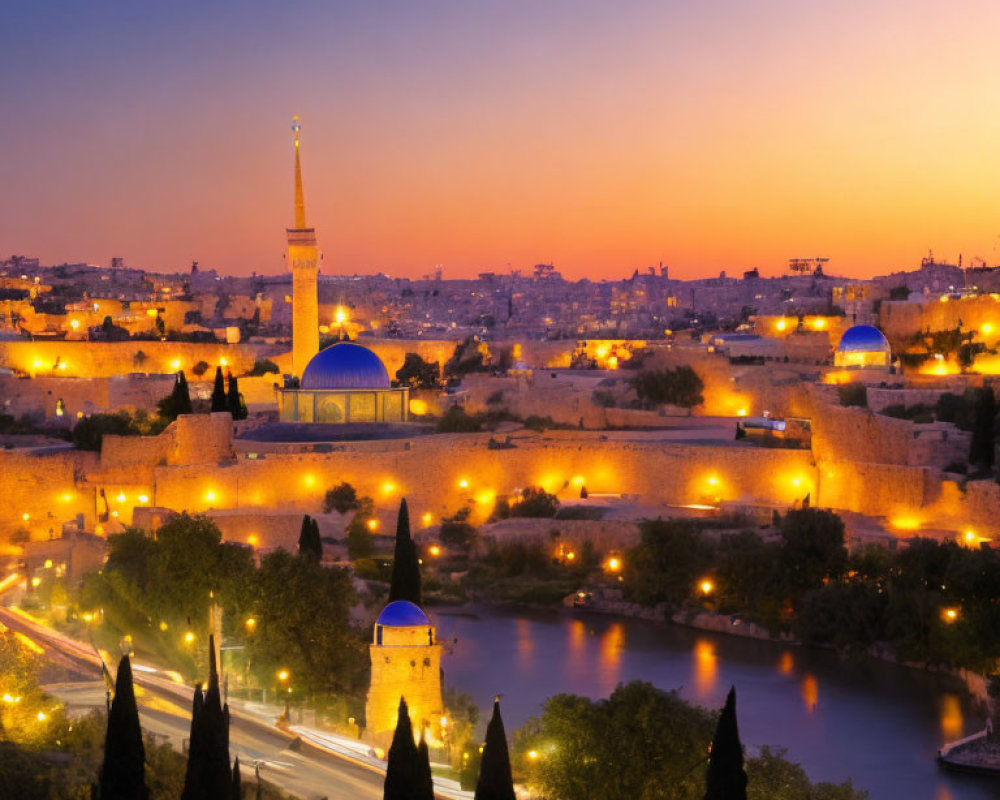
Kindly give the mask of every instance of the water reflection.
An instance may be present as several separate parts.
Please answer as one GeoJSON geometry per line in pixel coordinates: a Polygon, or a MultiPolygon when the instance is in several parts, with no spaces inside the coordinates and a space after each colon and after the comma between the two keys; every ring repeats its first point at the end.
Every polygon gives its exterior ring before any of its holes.
{"type": "Polygon", "coordinates": [[[528,619],[518,619],[516,623],[516,646],[519,664],[526,667],[530,665],[534,651],[534,642],[532,636],[534,627],[528,619]]]}
{"type": "Polygon", "coordinates": [[[625,628],[621,622],[614,622],[607,629],[601,639],[598,660],[600,668],[601,682],[606,693],[610,693],[620,681],[621,665],[625,641],[625,628]]]}
{"type": "Polygon", "coordinates": [[[794,659],[791,652],[786,650],[782,654],[779,663],[779,671],[784,675],[791,675],[794,670],[794,659]]]}
{"type": "Polygon", "coordinates": [[[715,650],[715,645],[710,640],[699,638],[695,643],[693,648],[694,684],[698,699],[713,697],[718,677],[718,662],[715,650]]]}
{"type": "Polygon", "coordinates": [[[808,674],[802,679],[801,690],[802,697],[808,713],[812,714],[817,710],[819,693],[818,690],[818,682],[813,675],[808,674]]]}
{"type": "Polygon", "coordinates": [[[942,693],[939,704],[941,734],[944,742],[951,742],[962,738],[964,727],[964,719],[960,699],[956,693],[942,693]]]}

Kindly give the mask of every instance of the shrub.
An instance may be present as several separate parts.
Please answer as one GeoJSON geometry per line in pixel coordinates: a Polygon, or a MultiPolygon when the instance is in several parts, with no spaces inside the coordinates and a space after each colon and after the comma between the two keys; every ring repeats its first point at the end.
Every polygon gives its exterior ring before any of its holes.
{"type": "Polygon", "coordinates": [[[510,506],[509,513],[510,517],[541,518],[550,518],[554,516],[559,506],[559,500],[553,495],[548,493],[541,487],[528,487],[522,491],[520,497],[510,506]]]}
{"type": "Polygon", "coordinates": [[[335,510],[343,515],[349,511],[356,510],[360,507],[360,502],[356,491],[354,487],[348,483],[343,482],[326,492],[324,500],[323,509],[324,513],[329,513],[335,510]]]}
{"type": "Polygon", "coordinates": [[[468,507],[463,507],[454,516],[444,518],[440,527],[439,536],[442,543],[448,548],[467,552],[475,540],[476,530],[468,521],[471,511],[468,507]]]}
{"type": "Polygon", "coordinates": [[[252,376],[262,376],[269,373],[278,374],[280,373],[280,369],[276,363],[269,359],[259,359],[254,362],[253,367],[249,374],[252,376]]]}
{"type": "Polygon", "coordinates": [[[867,399],[867,390],[865,385],[852,383],[839,386],[837,391],[840,403],[843,406],[863,407],[867,408],[868,404],[867,399]]]}
{"type": "Polygon", "coordinates": [[[193,374],[199,377],[203,376],[208,370],[210,366],[208,363],[202,360],[196,363],[192,369],[193,374]]]}
{"type": "Polygon", "coordinates": [[[467,433],[478,432],[482,430],[482,422],[478,417],[468,414],[463,407],[455,405],[449,408],[438,422],[436,428],[438,433],[467,433]]]}

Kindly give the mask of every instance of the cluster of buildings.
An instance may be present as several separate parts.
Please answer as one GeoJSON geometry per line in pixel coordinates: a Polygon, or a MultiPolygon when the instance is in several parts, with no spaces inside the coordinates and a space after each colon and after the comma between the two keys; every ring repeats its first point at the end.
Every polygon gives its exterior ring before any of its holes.
{"type": "MultiPolygon", "coordinates": [[[[461,281],[320,275],[317,236],[306,220],[297,128],[294,225],[287,230],[290,275],[229,277],[193,266],[188,274],[164,274],[124,266],[51,265],[18,256],[0,264],[0,412],[37,428],[0,430],[0,491],[7,500],[0,522],[1,546],[33,571],[71,571],[94,562],[94,543],[130,524],[152,530],[173,512],[208,513],[228,538],[258,550],[294,546],[302,513],[316,514],[327,489],[346,481],[377,504],[370,529],[388,528],[400,497],[407,496],[422,536],[432,538],[441,519],[467,508],[471,522],[485,524],[497,500],[527,486],[541,486],[565,503],[594,503],[608,513],[609,523],[586,521],[597,548],[622,545],[622,522],[652,515],[734,514],[767,520],[774,511],[808,503],[841,511],[854,538],[896,543],[920,532],[980,546],[1000,533],[1000,484],[967,479],[969,434],[948,421],[919,421],[882,413],[886,408],[933,407],[940,397],[987,385],[1000,370],[1000,272],[980,265],[964,268],[926,260],[918,270],[861,281],[812,272],[768,279],[751,270],[741,276],[679,282],[662,265],[622,281],[568,283],[550,265],[461,281]],[[251,416],[236,424],[227,413],[183,415],[156,436],[105,436],[99,453],[79,450],[47,433],[93,414],[120,410],[152,412],[183,369],[195,400],[207,397],[217,366],[238,376],[251,416]],[[465,339],[473,336],[486,368],[466,375],[452,388],[399,386],[393,378],[409,352],[442,366],[465,339]],[[691,408],[643,405],[630,381],[640,370],[661,370],[691,366],[704,385],[702,402],[691,408]],[[434,433],[430,422],[454,405],[508,419],[502,442],[494,432],[434,433]],[[844,384],[864,385],[864,402],[844,403],[844,384]],[[516,421],[531,418],[545,423],[525,428],[516,421]]],[[[440,655],[430,623],[421,610],[390,606],[376,624],[376,644],[413,648],[412,668],[437,676],[440,655]]],[[[325,535],[341,538],[346,520],[337,514],[317,515],[325,535]]],[[[387,689],[381,701],[394,724],[396,697],[387,689]]]]}

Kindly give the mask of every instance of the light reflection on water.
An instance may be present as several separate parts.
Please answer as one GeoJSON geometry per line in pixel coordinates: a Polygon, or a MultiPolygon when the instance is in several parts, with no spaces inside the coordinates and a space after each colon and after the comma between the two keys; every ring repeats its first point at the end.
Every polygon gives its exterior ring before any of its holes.
{"type": "Polygon", "coordinates": [[[504,694],[504,718],[509,732],[540,711],[546,698],[565,691],[594,697],[606,697],[620,681],[645,680],[713,710],[721,707],[730,684],[737,687],[741,736],[751,753],[764,744],[787,748],[790,760],[801,763],[812,779],[839,782],[852,777],[856,786],[869,790],[871,800],[900,797],[909,800],[994,800],[1000,796],[1000,783],[939,773],[933,758],[942,744],[981,729],[986,717],[949,678],[873,661],[841,661],[833,653],[789,647],[634,620],[622,620],[584,613],[508,612],[479,607],[472,615],[445,609],[433,612],[441,639],[459,638],[453,654],[444,659],[445,684],[470,693],[482,709],[488,708],[496,691],[504,694]]]}

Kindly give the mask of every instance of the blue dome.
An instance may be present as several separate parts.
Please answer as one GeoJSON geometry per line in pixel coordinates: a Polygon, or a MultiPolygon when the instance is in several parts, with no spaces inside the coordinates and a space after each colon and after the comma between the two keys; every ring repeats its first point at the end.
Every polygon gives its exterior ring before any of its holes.
{"type": "Polygon", "coordinates": [[[310,360],[303,373],[300,384],[302,389],[345,390],[378,389],[389,389],[391,384],[386,368],[375,353],[362,346],[348,342],[340,342],[321,351],[310,360]]]}
{"type": "Polygon", "coordinates": [[[383,609],[375,624],[390,627],[416,627],[429,625],[430,621],[426,614],[416,605],[409,601],[399,600],[390,603],[383,609]]]}
{"type": "Polygon", "coordinates": [[[890,352],[890,346],[884,335],[874,326],[866,325],[856,325],[844,331],[837,348],[841,353],[858,352],[890,352]]]}

